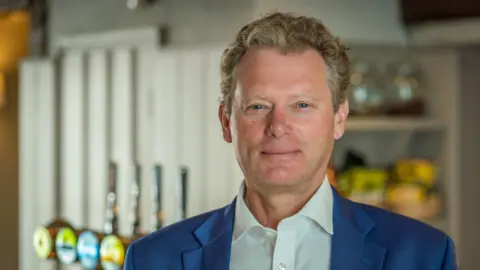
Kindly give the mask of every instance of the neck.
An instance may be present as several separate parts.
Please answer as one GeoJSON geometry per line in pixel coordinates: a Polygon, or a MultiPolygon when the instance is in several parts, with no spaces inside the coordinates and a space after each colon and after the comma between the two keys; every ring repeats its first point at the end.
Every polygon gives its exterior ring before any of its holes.
{"type": "Polygon", "coordinates": [[[303,208],[323,182],[325,178],[321,178],[321,180],[313,182],[307,187],[295,189],[293,193],[289,187],[288,192],[273,192],[268,189],[262,190],[252,187],[246,186],[245,199],[244,199],[247,206],[253,215],[261,225],[276,230],[281,220],[294,215],[303,208]]]}

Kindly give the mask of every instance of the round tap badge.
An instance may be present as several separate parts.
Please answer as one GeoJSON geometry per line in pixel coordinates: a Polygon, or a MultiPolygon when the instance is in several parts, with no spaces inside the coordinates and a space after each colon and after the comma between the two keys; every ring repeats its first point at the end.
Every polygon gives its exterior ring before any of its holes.
{"type": "Polygon", "coordinates": [[[63,228],[58,231],[56,242],[56,248],[57,256],[60,261],[65,264],[69,264],[73,263],[76,259],[76,250],[77,238],[75,233],[72,229],[68,228],[63,228]]]}
{"type": "Polygon", "coordinates": [[[93,232],[89,231],[85,231],[80,234],[78,240],[77,249],[77,253],[82,266],[86,269],[94,269],[97,267],[99,260],[99,241],[97,236],[93,232]]]}
{"type": "Polygon", "coordinates": [[[51,253],[53,248],[53,242],[50,234],[47,228],[43,227],[38,227],[34,233],[33,239],[33,243],[35,251],[38,257],[42,259],[47,259],[51,253]]]}
{"type": "Polygon", "coordinates": [[[109,235],[104,238],[101,244],[100,249],[101,263],[102,267],[106,270],[120,270],[124,262],[125,250],[123,243],[117,237],[113,235],[109,235]]]}

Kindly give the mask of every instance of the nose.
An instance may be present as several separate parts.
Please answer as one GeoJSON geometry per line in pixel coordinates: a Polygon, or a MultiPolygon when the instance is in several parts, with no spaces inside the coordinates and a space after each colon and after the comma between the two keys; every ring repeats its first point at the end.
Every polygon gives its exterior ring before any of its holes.
{"type": "Polygon", "coordinates": [[[290,125],[288,122],[288,116],[286,112],[280,108],[279,109],[278,107],[271,110],[268,118],[267,129],[267,135],[270,136],[277,138],[281,138],[290,133],[291,129],[290,125]]]}

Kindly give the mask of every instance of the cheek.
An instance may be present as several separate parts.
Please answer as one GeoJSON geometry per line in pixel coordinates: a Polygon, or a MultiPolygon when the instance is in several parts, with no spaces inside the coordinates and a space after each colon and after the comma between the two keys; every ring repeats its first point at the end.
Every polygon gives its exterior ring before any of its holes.
{"type": "Polygon", "coordinates": [[[236,119],[236,136],[238,136],[240,143],[250,145],[252,144],[255,145],[262,140],[264,132],[264,125],[262,121],[255,119],[251,119],[243,117],[239,117],[241,118],[236,119]]]}
{"type": "Polygon", "coordinates": [[[334,139],[334,124],[333,117],[328,118],[328,115],[318,115],[320,116],[313,117],[304,121],[295,121],[295,128],[298,132],[297,133],[300,138],[304,143],[314,145],[323,145],[327,142],[334,139]]]}

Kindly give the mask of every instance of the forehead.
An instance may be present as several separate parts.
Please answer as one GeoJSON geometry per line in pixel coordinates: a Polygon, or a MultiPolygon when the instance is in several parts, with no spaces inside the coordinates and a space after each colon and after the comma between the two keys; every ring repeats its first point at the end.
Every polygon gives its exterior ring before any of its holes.
{"type": "Polygon", "coordinates": [[[301,88],[310,90],[314,88],[323,88],[327,86],[327,69],[324,60],[316,50],[309,49],[299,52],[284,53],[279,50],[262,48],[263,49],[253,49],[247,52],[242,59],[239,64],[236,71],[237,85],[243,91],[250,91],[262,89],[262,91],[267,91],[270,89],[282,89],[295,91],[301,88]]]}

